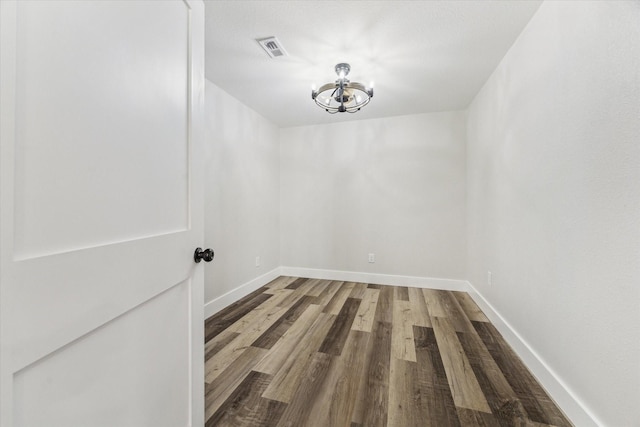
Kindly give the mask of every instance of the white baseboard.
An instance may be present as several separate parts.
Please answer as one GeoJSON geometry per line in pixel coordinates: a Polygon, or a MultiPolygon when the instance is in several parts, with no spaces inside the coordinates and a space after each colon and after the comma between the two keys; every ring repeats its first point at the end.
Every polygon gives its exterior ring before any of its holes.
{"type": "Polygon", "coordinates": [[[597,427],[602,425],[597,419],[547,364],[541,358],[519,333],[505,320],[471,283],[467,282],[467,291],[498,331],[523,361],[529,370],[576,427],[597,427]]]}
{"type": "Polygon", "coordinates": [[[421,288],[428,288],[444,290],[467,291],[468,283],[466,280],[461,280],[423,277],[394,275],[358,272],[291,267],[283,266],[281,269],[281,275],[319,279],[358,282],[382,285],[407,286],[421,288]]]}
{"type": "Polygon", "coordinates": [[[204,308],[205,318],[206,319],[227,306],[233,303],[282,275],[280,266],[269,272],[247,282],[218,297],[206,303],[204,308]]]}

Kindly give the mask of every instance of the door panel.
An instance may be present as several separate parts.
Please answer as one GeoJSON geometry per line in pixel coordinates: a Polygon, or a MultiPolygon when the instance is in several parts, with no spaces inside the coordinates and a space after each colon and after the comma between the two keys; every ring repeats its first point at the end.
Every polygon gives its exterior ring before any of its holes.
{"type": "Polygon", "coordinates": [[[188,229],[188,194],[189,8],[181,1],[158,2],[151,6],[146,2],[92,2],[24,1],[17,4],[17,22],[15,149],[15,258],[24,259],[188,229]]]}
{"type": "Polygon", "coordinates": [[[175,367],[187,366],[189,358],[189,342],[185,339],[190,327],[188,307],[189,303],[189,283],[183,283],[174,287],[40,360],[15,374],[14,385],[16,399],[15,412],[15,426],[47,426],[54,420],[60,425],[73,426],[135,427],[148,425],[159,426],[188,426],[188,410],[189,382],[186,374],[175,367]],[[171,402],[171,404],[158,405],[154,402],[171,402]],[[130,379],[135,377],[135,385],[130,379]]]}
{"type": "Polygon", "coordinates": [[[10,309],[13,323],[20,326],[14,338],[13,364],[16,369],[20,369],[62,346],[79,336],[83,335],[191,276],[195,266],[191,257],[194,243],[201,242],[200,238],[189,238],[190,231],[153,238],[143,239],[28,260],[14,262],[12,271],[20,280],[20,284],[12,288],[12,305],[10,309]]]}
{"type": "Polygon", "coordinates": [[[193,263],[193,249],[203,245],[201,144],[203,139],[204,43],[203,5],[201,1],[4,1],[0,1],[0,112],[0,343],[0,426],[199,426],[203,424],[203,264],[193,263]]]}

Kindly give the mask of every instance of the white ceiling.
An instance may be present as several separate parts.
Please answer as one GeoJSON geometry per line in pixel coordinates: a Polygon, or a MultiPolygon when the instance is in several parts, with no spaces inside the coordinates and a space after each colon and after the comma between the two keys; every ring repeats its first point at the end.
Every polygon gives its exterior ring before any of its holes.
{"type": "Polygon", "coordinates": [[[429,112],[463,109],[467,107],[540,5],[542,1],[318,1],[300,0],[278,1],[227,1],[207,0],[206,5],[206,77],[227,92],[281,127],[286,127],[429,112]],[[331,115],[317,107],[311,98],[311,84],[321,85],[336,80],[334,65],[340,62],[351,63],[350,80],[366,84],[375,81],[375,94],[370,104],[355,114],[343,113],[331,115]],[[255,39],[276,35],[290,56],[270,59],[255,39]]]}

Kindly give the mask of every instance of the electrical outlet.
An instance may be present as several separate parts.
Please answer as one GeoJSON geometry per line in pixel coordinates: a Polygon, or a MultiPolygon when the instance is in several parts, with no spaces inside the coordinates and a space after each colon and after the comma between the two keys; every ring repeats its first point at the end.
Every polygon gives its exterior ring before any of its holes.
{"type": "Polygon", "coordinates": [[[261,262],[260,257],[261,256],[257,256],[255,259],[255,266],[258,267],[259,267],[261,262]]]}
{"type": "Polygon", "coordinates": [[[492,284],[492,273],[493,272],[489,271],[487,273],[487,283],[490,287],[492,284]]]}
{"type": "Polygon", "coordinates": [[[368,256],[368,262],[371,263],[375,263],[375,254],[373,253],[369,253],[368,256]]]}

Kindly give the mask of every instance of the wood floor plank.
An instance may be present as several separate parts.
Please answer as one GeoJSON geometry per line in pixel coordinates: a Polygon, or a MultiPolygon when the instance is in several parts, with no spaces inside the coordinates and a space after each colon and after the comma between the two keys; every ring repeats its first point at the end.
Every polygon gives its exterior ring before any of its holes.
{"type": "Polygon", "coordinates": [[[262,359],[267,354],[267,350],[250,347],[231,363],[226,370],[209,384],[205,384],[205,419],[209,419],[222,405],[225,401],[241,383],[258,361],[262,359]]]}
{"type": "Polygon", "coordinates": [[[268,349],[272,348],[275,343],[283,336],[309,306],[314,298],[309,296],[306,296],[301,298],[288,309],[283,316],[279,319],[259,337],[252,344],[252,346],[268,349]]]}
{"type": "Polygon", "coordinates": [[[298,289],[302,293],[307,296],[311,296],[315,297],[315,296],[319,295],[319,292],[315,289],[317,284],[321,281],[318,279],[309,279],[301,285],[298,289]]]}
{"type": "Polygon", "coordinates": [[[407,361],[398,359],[392,356],[390,368],[389,405],[388,426],[402,426],[413,427],[424,426],[424,421],[428,416],[426,403],[421,395],[421,390],[418,382],[417,367],[417,363],[407,361]]]}
{"type": "Polygon", "coordinates": [[[310,362],[306,370],[301,373],[300,383],[285,411],[280,420],[279,427],[304,427],[310,425],[314,427],[313,421],[309,417],[313,402],[323,386],[333,357],[324,353],[314,353],[310,362]]]}
{"type": "Polygon", "coordinates": [[[457,335],[477,379],[497,422],[504,427],[514,425],[514,420],[518,419],[524,422],[528,420],[528,415],[518,400],[517,396],[484,345],[480,337],[475,333],[466,333],[458,332],[457,335]]]}
{"type": "Polygon", "coordinates": [[[328,314],[337,315],[341,311],[344,304],[347,299],[352,291],[356,283],[350,282],[344,282],[339,289],[327,304],[323,311],[328,314]]]}
{"type": "Polygon", "coordinates": [[[311,404],[312,408],[309,419],[317,426],[349,426],[355,405],[358,388],[360,384],[359,379],[363,373],[370,334],[360,331],[348,331],[349,333],[342,355],[333,359],[322,389],[311,404]]]}
{"type": "Polygon", "coordinates": [[[443,291],[431,289],[422,289],[423,294],[429,313],[431,317],[438,317],[445,318],[449,316],[449,314],[446,309],[441,303],[441,297],[440,293],[443,291]]]}
{"type": "MultiPolygon", "coordinates": [[[[352,423],[362,425],[364,418],[365,407],[368,406],[366,399],[368,395],[367,391],[369,386],[369,380],[368,376],[370,372],[372,357],[378,350],[376,346],[380,344],[380,341],[375,339],[374,326],[372,325],[369,342],[364,357],[363,375],[360,376],[358,390],[354,408],[352,415],[352,423]]],[[[379,294],[379,289],[367,288],[367,291],[376,292],[379,294]]]]}
{"type": "Polygon", "coordinates": [[[368,332],[372,331],[373,324],[380,291],[377,289],[366,288],[364,294],[364,296],[362,300],[352,326],[352,330],[358,330],[368,332]]]}
{"type": "Polygon", "coordinates": [[[500,426],[505,427],[517,426],[536,427],[559,427],[554,425],[532,421],[528,416],[522,402],[515,400],[505,404],[494,413],[494,415],[500,426]]]}
{"type": "Polygon", "coordinates": [[[316,299],[315,304],[323,306],[323,307],[327,305],[342,286],[343,282],[339,281],[331,281],[316,299]]]}
{"type": "Polygon", "coordinates": [[[285,287],[287,288],[286,289],[294,290],[301,286],[301,285],[311,279],[306,278],[298,278],[285,287]]]}
{"type": "Polygon", "coordinates": [[[309,305],[282,337],[271,349],[268,353],[253,369],[257,371],[273,375],[277,373],[308,332],[311,327],[320,314],[322,307],[317,305],[309,305]]]}
{"type": "Polygon", "coordinates": [[[396,300],[407,301],[409,301],[408,287],[400,286],[402,287],[394,287],[395,291],[395,296],[396,300]]]}
{"type": "Polygon", "coordinates": [[[236,332],[224,331],[223,332],[207,342],[205,345],[205,362],[214,356],[239,335],[240,334],[236,332]]]}
{"type": "Polygon", "coordinates": [[[459,407],[490,413],[491,411],[460,343],[453,327],[449,320],[445,318],[435,317],[432,319],[433,327],[447,377],[455,405],[459,407]]]}
{"type": "Polygon", "coordinates": [[[220,333],[225,330],[231,325],[244,316],[269,299],[272,295],[265,294],[259,289],[241,300],[223,309],[206,320],[205,325],[205,342],[214,338],[220,333]]]}
{"type": "Polygon", "coordinates": [[[306,295],[313,297],[319,297],[326,288],[330,282],[330,281],[318,279],[313,279],[309,281],[309,285],[307,290],[306,295]]]}
{"type": "Polygon", "coordinates": [[[264,291],[267,292],[270,290],[283,289],[287,286],[299,278],[296,277],[286,276],[281,276],[277,278],[268,283],[264,288],[268,288],[264,291]]]}
{"type": "Polygon", "coordinates": [[[341,354],[350,330],[354,322],[355,317],[359,308],[361,301],[357,299],[347,298],[345,301],[325,339],[322,343],[318,351],[321,352],[337,356],[341,354]]]}
{"type": "Polygon", "coordinates": [[[263,394],[263,397],[288,403],[290,403],[294,393],[299,385],[304,373],[311,363],[314,355],[316,353],[331,327],[334,321],[336,316],[325,313],[320,313],[312,325],[296,347],[289,355],[284,363],[274,377],[271,383],[263,394]]]}
{"type": "Polygon", "coordinates": [[[393,322],[393,314],[394,290],[392,286],[381,286],[378,301],[378,303],[374,317],[374,322],[382,322],[390,324],[394,323],[393,322]]]}
{"type": "Polygon", "coordinates": [[[283,290],[278,290],[276,294],[269,296],[271,297],[237,320],[226,329],[229,331],[243,333],[254,326],[254,324],[262,322],[265,314],[271,311],[280,304],[279,303],[294,291],[285,289],[283,290]]]}
{"type": "Polygon", "coordinates": [[[454,330],[462,332],[468,332],[474,330],[468,318],[451,292],[439,290],[423,289],[423,292],[430,316],[433,317],[447,318],[452,323],[454,330]]]}
{"type": "Polygon", "coordinates": [[[524,364],[502,337],[492,324],[485,322],[472,322],[478,334],[493,358],[525,409],[531,421],[558,426],[572,426],[566,418],[529,371],[524,364]]]}
{"type": "Polygon", "coordinates": [[[416,362],[416,358],[413,331],[413,317],[411,311],[411,302],[398,299],[394,301],[394,308],[392,334],[392,356],[399,359],[416,362]]]}
{"type": "Polygon", "coordinates": [[[236,358],[243,352],[261,335],[287,311],[287,308],[279,307],[275,306],[268,309],[260,310],[262,317],[261,322],[253,322],[234,339],[213,357],[205,363],[205,381],[210,383],[226,369],[231,363],[236,358]]]}
{"type": "Polygon", "coordinates": [[[279,301],[277,305],[281,307],[288,307],[294,304],[302,298],[309,297],[308,293],[311,291],[314,285],[314,279],[309,279],[300,285],[289,294],[279,301]]]}
{"type": "Polygon", "coordinates": [[[432,328],[414,326],[414,332],[417,361],[417,381],[420,387],[421,395],[427,408],[423,427],[437,427],[446,426],[459,427],[460,423],[449,385],[439,349],[434,332],[432,328]]]}
{"type": "Polygon", "coordinates": [[[212,416],[207,422],[205,427],[222,426],[235,426],[240,425],[250,427],[273,427],[277,426],[280,419],[286,408],[286,404],[261,397],[262,393],[271,380],[271,376],[263,373],[252,371],[246,377],[217,411],[212,416]]]}
{"type": "Polygon", "coordinates": [[[411,308],[413,319],[413,324],[417,326],[426,327],[430,327],[432,326],[429,313],[424,297],[422,290],[418,288],[414,288],[410,287],[408,290],[409,296],[409,300],[411,303],[411,308]]]}
{"type": "MultiPolygon", "coordinates": [[[[389,387],[390,359],[391,359],[391,333],[392,327],[390,323],[377,321],[374,327],[371,347],[375,349],[372,353],[367,369],[366,377],[367,381],[361,406],[363,425],[370,427],[387,427],[388,413],[389,387]]],[[[381,295],[385,294],[381,288],[381,295]]],[[[386,299],[390,297],[387,292],[386,299]]]]}
{"type": "Polygon", "coordinates": [[[460,305],[469,320],[473,321],[488,322],[489,320],[473,300],[469,294],[465,292],[460,292],[454,291],[452,293],[460,305]]]}
{"type": "Polygon", "coordinates": [[[492,414],[484,412],[471,410],[466,408],[457,408],[458,414],[460,421],[463,426],[491,427],[500,427],[500,424],[496,420],[492,414]]]}
{"type": "Polygon", "coordinates": [[[469,319],[460,304],[451,291],[442,291],[440,294],[441,302],[448,314],[447,318],[448,318],[453,326],[455,331],[460,332],[474,332],[474,329],[469,319]]]}
{"type": "Polygon", "coordinates": [[[352,298],[359,299],[363,299],[365,295],[365,292],[367,288],[367,284],[363,283],[354,283],[354,286],[352,291],[349,297],[352,298]]]}
{"type": "Polygon", "coordinates": [[[216,354],[233,341],[236,337],[240,335],[238,332],[234,332],[227,329],[217,335],[213,338],[206,342],[205,347],[205,356],[210,353],[215,353],[209,357],[205,357],[205,361],[207,361],[216,354]]]}

